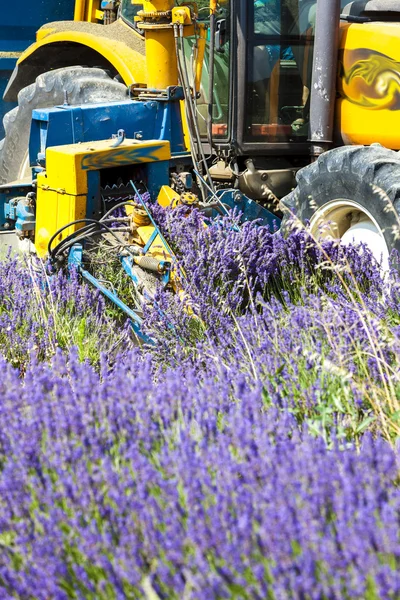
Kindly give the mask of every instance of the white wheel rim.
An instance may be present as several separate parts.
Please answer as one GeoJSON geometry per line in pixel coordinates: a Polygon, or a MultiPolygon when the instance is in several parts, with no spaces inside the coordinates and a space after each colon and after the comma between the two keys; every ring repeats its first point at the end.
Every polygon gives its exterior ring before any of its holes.
{"type": "Polygon", "coordinates": [[[318,209],[311,219],[310,224],[310,230],[312,235],[318,239],[331,239],[340,240],[343,245],[356,244],[365,244],[381,267],[385,271],[389,271],[389,250],[381,228],[371,213],[355,201],[346,199],[336,199],[326,204],[322,207],[318,209]]]}

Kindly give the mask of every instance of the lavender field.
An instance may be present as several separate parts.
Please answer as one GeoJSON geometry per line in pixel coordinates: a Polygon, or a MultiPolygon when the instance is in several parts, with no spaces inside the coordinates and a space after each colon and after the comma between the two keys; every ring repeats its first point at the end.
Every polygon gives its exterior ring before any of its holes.
{"type": "Polygon", "coordinates": [[[395,271],[384,281],[365,248],[339,248],[334,242],[317,245],[303,232],[293,232],[287,239],[255,225],[233,226],[232,216],[206,229],[196,211],[182,219],[175,213],[158,215],[186,274],[186,299],[183,303],[168,292],[159,292],[157,309],[146,309],[146,332],[157,342],[154,346],[138,347],[125,320],[94,291],[60,272],[51,277],[43,266],[7,257],[0,264],[1,401],[0,405],[0,598],[37,599],[254,600],[400,599],[400,505],[399,476],[400,394],[400,277],[395,271]]]}

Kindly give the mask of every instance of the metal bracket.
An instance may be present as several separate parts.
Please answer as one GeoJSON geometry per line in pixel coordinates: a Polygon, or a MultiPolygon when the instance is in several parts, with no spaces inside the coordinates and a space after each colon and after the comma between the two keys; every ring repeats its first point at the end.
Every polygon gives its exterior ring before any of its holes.
{"type": "Polygon", "coordinates": [[[169,102],[184,100],[184,95],[182,86],[170,86],[165,89],[145,88],[138,88],[134,87],[130,88],[130,92],[132,95],[132,97],[137,97],[140,101],[152,100],[156,100],[160,101],[169,102]]]}

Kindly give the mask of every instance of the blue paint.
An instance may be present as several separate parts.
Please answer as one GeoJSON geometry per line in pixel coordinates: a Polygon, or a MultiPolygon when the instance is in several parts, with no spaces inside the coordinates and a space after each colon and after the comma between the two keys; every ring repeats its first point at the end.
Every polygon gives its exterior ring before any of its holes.
{"type": "Polygon", "coordinates": [[[137,336],[145,343],[154,344],[152,340],[141,331],[143,320],[137,313],[137,312],[131,309],[113,292],[100,283],[100,281],[83,268],[82,263],[83,248],[81,244],[74,244],[69,252],[68,263],[69,269],[76,268],[83,278],[85,279],[100,291],[105,296],[117,306],[128,316],[131,321],[131,324],[137,336]]]}
{"type": "Polygon", "coordinates": [[[46,148],[53,146],[64,145],[82,142],[104,140],[110,139],[110,147],[113,143],[110,138],[119,130],[124,129],[127,138],[144,140],[167,140],[171,142],[171,153],[181,155],[185,151],[181,123],[179,103],[169,103],[154,101],[142,102],[129,100],[121,102],[108,104],[97,104],[74,106],[65,105],[47,109],[37,109],[33,111],[29,149],[31,167],[44,159],[46,148]]]}
{"type": "Polygon", "coordinates": [[[87,174],[88,192],[87,196],[86,213],[86,218],[97,219],[101,217],[102,213],[101,197],[100,182],[100,171],[89,171],[87,174]]]}
{"type": "Polygon", "coordinates": [[[35,221],[36,223],[35,213],[33,205],[29,203],[26,199],[24,199],[17,202],[15,214],[16,218],[16,222],[15,227],[17,234],[22,234],[26,232],[33,232],[35,228],[35,221]]]}
{"type": "MultiPolygon", "coordinates": [[[[277,216],[272,213],[255,201],[249,198],[237,190],[231,190],[221,190],[216,192],[216,195],[222,203],[231,209],[241,213],[241,223],[257,220],[261,225],[268,226],[273,231],[279,229],[281,221],[277,216]]],[[[215,216],[217,216],[217,212],[215,212],[215,216]]]]}
{"type": "Polygon", "coordinates": [[[162,186],[165,185],[169,185],[169,173],[170,165],[169,161],[157,161],[159,162],[147,163],[147,187],[150,194],[151,198],[156,199],[158,196],[162,186]]]}
{"type": "Polygon", "coordinates": [[[16,63],[16,59],[0,59],[0,139],[2,139],[5,134],[3,125],[3,121],[4,115],[15,107],[16,103],[2,101],[1,98],[2,98],[12,71],[16,63]]]}
{"type": "MultiPolygon", "coordinates": [[[[15,2],[7,0],[2,0],[1,16],[0,21],[0,52],[22,52],[35,41],[36,32],[44,23],[61,20],[72,20],[73,16],[75,0],[39,0],[35,2],[31,0],[19,0],[15,2]]],[[[16,105],[13,103],[5,102],[1,100],[9,79],[16,63],[17,58],[0,58],[0,138],[4,137],[2,122],[4,115],[16,105]]]]}
{"type": "Polygon", "coordinates": [[[17,210],[18,202],[12,202],[16,198],[25,198],[28,193],[33,191],[32,184],[27,184],[20,185],[10,184],[0,187],[0,231],[14,229],[17,218],[17,210]]]}

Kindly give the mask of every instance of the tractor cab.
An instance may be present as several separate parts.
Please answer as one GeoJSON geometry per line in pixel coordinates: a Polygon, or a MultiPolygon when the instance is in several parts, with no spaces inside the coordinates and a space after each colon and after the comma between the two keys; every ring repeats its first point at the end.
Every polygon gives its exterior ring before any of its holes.
{"type": "MultiPolygon", "coordinates": [[[[309,155],[309,124],[315,24],[317,0],[225,0],[217,6],[215,34],[215,50],[211,45],[209,28],[204,62],[201,92],[198,100],[199,124],[202,135],[206,137],[207,107],[210,101],[209,85],[212,68],[214,83],[213,90],[212,135],[213,143],[220,149],[233,150],[238,156],[280,154],[309,155]]],[[[199,19],[209,25],[209,2],[199,8],[199,19]]],[[[188,38],[187,58],[194,57],[197,40],[188,38]]],[[[348,0],[342,0],[341,5],[346,5],[348,0]]]]}
{"type": "MultiPolygon", "coordinates": [[[[212,68],[214,81],[212,123],[212,138],[219,147],[235,146],[242,153],[257,150],[263,153],[269,148],[275,152],[277,143],[283,151],[289,143],[297,145],[297,150],[293,149],[295,154],[307,151],[309,106],[316,8],[316,0],[225,0],[219,4],[216,15],[215,45],[213,50],[210,38],[210,6],[207,0],[198,2],[198,20],[208,28],[201,89],[197,102],[200,133],[206,138],[207,111],[210,99],[209,81],[212,68]]],[[[143,8],[143,4],[122,0],[120,7],[120,15],[125,22],[136,28],[137,15],[143,8]]],[[[186,60],[191,67],[195,63],[198,41],[197,36],[186,37],[186,60]]]]}
{"type": "Polygon", "coordinates": [[[287,152],[289,148],[293,154],[308,153],[308,126],[316,8],[316,0],[228,0],[223,4],[222,15],[217,20],[217,35],[214,61],[215,79],[213,121],[213,138],[218,146],[233,146],[240,155],[252,153],[287,152]]]}

